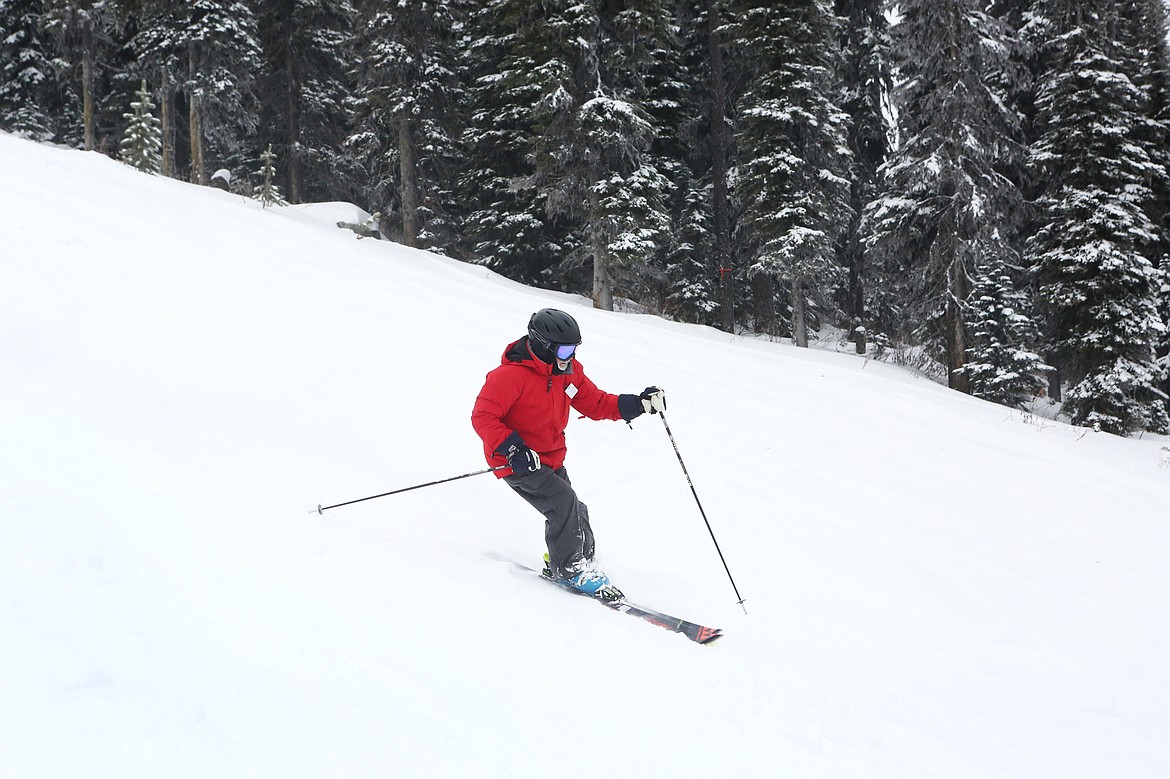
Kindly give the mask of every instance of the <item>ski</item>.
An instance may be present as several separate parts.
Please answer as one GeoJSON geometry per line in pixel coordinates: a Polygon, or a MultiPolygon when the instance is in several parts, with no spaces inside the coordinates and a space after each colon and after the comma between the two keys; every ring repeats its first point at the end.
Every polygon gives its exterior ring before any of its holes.
{"type": "Polygon", "coordinates": [[[508,560],[512,565],[568,592],[603,604],[612,610],[640,618],[647,622],[680,634],[699,644],[711,644],[723,636],[722,629],[708,627],[691,622],[633,603],[623,596],[616,598],[607,598],[582,592],[568,584],[548,577],[535,569],[512,560],[508,560]]]}

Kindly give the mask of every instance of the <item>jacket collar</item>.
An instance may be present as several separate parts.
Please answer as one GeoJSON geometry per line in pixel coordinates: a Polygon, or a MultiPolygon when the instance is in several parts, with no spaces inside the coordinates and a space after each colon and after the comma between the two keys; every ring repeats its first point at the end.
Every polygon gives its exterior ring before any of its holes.
{"type": "Polygon", "coordinates": [[[537,358],[533,353],[528,342],[529,337],[525,336],[511,344],[506,348],[501,360],[501,364],[520,363],[535,371],[542,376],[549,377],[556,375],[572,375],[574,371],[576,360],[570,360],[568,370],[560,371],[555,364],[548,364],[537,358]]]}

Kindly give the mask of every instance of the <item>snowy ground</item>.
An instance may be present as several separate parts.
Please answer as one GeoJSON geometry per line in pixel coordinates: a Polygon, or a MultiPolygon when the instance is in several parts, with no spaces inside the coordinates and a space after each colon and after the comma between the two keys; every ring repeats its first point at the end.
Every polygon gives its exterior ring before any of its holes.
{"type": "Polygon", "coordinates": [[[847,355],[754,341],[647,317],[594,311],[580,298],[527,289],[481,269],[339,231],[306,210],[265,210],[232,194],[146,176],[98,155],[48,148],[0,135],[0,772],[4,777],[454,777],[609,776],[1005,779],[1166,779],[1170,760],[1170,440],[1117,438],[1019,414],[954,393],[896,367],[847,355]],[[313,508],[483,468],[468,412],[484,376],[535,309],[553,304],[573,312],[585,332],[581,356],[595,382],[614,393],[665,387],[671,427],[748,609],[742,613],[658,418],[642,417],[633,425],[571,421],[569,469],[593,516],[601,563],[634,600],[726,630],[723,641],[708,648],[526,577],[492,555],[537,563],[542,552],[541,519],[490,474],[319,514],[313,508]]]}

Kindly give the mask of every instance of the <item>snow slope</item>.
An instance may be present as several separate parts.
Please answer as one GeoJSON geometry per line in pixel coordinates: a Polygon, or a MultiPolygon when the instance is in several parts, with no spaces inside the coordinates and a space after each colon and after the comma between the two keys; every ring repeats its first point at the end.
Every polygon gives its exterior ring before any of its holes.
{"type": "Polygon", "coordinates": [[[584,299],[525,288],[482,269],[331,228],[305,210],[272,210],[220,191],[147,176],[96,154],[49,148],[0,134],[0,773],[6,777],[680,777],[1165,779],[1170,766],[1170,440],[1122,439],[1012,413],[860,357],[737,338],[709,329],[592,310],[584,299]],[[633,600],[726,630],[723,641],[707,648],[536,581],[492,556],[537,563],[543,550],[541,518],[489,474],[318,514],[313,508],[481,469],[484,461],[467,418],[483,378],[535,309],[552,305],[572,312],[586,335],[580,354],[594,381],[614,393],[665,387],[669,422],[748,610],[741,612],[660,421],[571,422],[569,470],[594,519],[599,560],[633,600]]]}

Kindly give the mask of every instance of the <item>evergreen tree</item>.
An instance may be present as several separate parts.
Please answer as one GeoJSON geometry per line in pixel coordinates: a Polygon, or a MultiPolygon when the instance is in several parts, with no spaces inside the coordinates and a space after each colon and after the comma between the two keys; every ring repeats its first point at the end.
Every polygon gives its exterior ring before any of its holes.
{"type": "Polygon", "coordinates": [[[860,351],[864,352],[866,335],[875,308],[880,312],[884,307],[880,302],[875,306],[866,302],[880,297],[882,290],[867,263],[867,251],[861,239],[861,218],[864,206],[876,197],[879,180],[879,171],[891,152],[883,106],[891,90],[888,25],[882,0],[836,0],[836,13],[841,19],[841,107],[849,116],[848,144],[852,155],[850,174],[850,219],[847,231],[840,244],[838,263],[847,270],[848,280],[841,290],[841,304],[860,351]]]}
{"type": "Polygon", "coordinates": [[[253,188],[254,198],[260,201],[264,208],[275,205],[280,206],[289,205],[280,191],[276,179],[275,161],[276,157],[271,145],[261,155],[261,168],[255,173],[262,180],[253,188]]]}
{"type": "Polygon", "coordinates": [[[884,169],[881,195],[866,208],[866,241],[883,265],[899,310],[901,337],[916,336],[939,354],[952,388],[969,392],[969,373],[963,370],[971,346],[968,320],[972,277],[978,273],[994,277],[980,262],[1011,262],[1012,250],[1002,239],[1015,233],[1023,203],[1017,184],[1006,173],[1020,153],[1018,118],[989,83],[992,75],[1010,67],[1014,41],[1005,24],[982,11],[979,0],[909,0],[901,5],[902,16],[891,30],[900,77],[891,99],[898,121],[898,145],[884,169]]]}
{"type": "Polygon", "coordinates": [[[55,135],[60,116],[60,106],[53,105],[51,97],[55,79],[50,45],[43,38],[39,26],[43,5],[42,0],[0,0],[0,128],[41,141],[51,140],[55,135]]]}
{"type": "Polygon", "coordinates": [[[971,395],[1014,408],[1023,408],[1045,388],[1044,372],[1049,369],[1032,349],[1039,341],[1039,330],[1029,314],[1033,307],[1026,293],[1018,289],[1007,267],[997,255],[977,264],[970,299],[969,326],[972,346],[969,350],[968,360],[962,369],[968,377],[971,395]]]}
{"type": "Polygon", "coordinates": [[[666,200],[669,188],[651,148],[658,135],[651,112],[651,86],[643,76],[656,67],[666,48],[661,41],[670,34],[661,3],[649,1],[621,4],[495,0],[475,15],[468,60],[472,63],[474,108],[465,141],[471,153],[473,176],[481,193],[467,221],[481,260],[546,284],[577,288],[585,283],[576,270],[591,266],[595,306],[612,308],[615,285],[626,294],[650,288],[653,262],[670,226],[666,200]],[[520,236],[513,245],[508,235],[520,236]]]}
{"type": "Polygon", "coordinates": [[[457,230],[451,219],[448,176],[457,153],[456,140],[458,136],[456,107],[461,96],[456,69],[456,35],[462,20],[462,4],[429,0],[407,3],[367,0],[358,4],[357,49],[360,55],[355,66],[354,131],[347,141],[372,182],[368,195],[382,206],[382,214],[396,213],[400,218],[400,240],[407,245],[452,252],[457,230]]]}
{"type": "Polygon", "coordinates": [[[339,153],[348,131],[345,106],[350,94],[347,71],[352,57],[353,8],[349,0],[262,0],[259,4],[258,19],[265,71],[257,89],[261,104],[263,138],[272,142],[278,154],[287,162],[287,192],[290,201],[327,200],[353,185],[342,178],[344,163],[339,153]]]}
{"type": "Polygon", "coordinates": [[[252,86],[261,65],[256,19],[247,3],[240,0],[153,0],[143,3],[136,19],[137,32],[131,44],[140,55],[142,73],[155,76],[160,84],[163,139],[163,174],[171,175],[179,154],[172,141],[180,133],[176,117],[172,115],[172,104],[180,97],[187,103],[185,137],[188,143],[191,182],[207,184],[208,156],[215,159],[217,167],[241,166],[250,155],[250,140],[258,128],[258,109],[252,86]]]}
{"type": "Polygon", "coordinates": [[[1038,120],[1043,130],[1032,151],[1035,174],[1044,184],[1039,227],[1027,247],[1032,265],[1036,267],[1041,294],[1047,305],[1047,324],[1062,375],[1073,386],[1065,397],[1064,410],[1075,423],[1122,435],[1139,430],[1164,432],[1170,429],[1153,348],[1166,331],[1157,310],[1161,276],[1143,252],[1158,233],[1142,206],[1150,200],[1149,182],[1160,174],[1143,145],[1130,141],[1141,134],[1148,112],[1147,97],[1130,76],[1125,55],[1115,56],[1123,45],[1110,35],[1118,28],[1117,6],[1102,1],[1090,3],[1049,3],[1044,7],[1054,27],[1061,32],[1064,58],[1054,58],[1037,91],[1038,120]]]}
{"type": "Polygon", "coordinates": [[[717,289],[719,326],[727,332],[735,332],[737,300],[736,284],[738,257],[732,243],[734,219],[730,194],[734,143],[729,124],[734,101],[726,61],[723,29],[725,22],[723,11],[725,4],[720,0],[694,0],[697,4],[693,12],[702,45],[695,45],[696,50],[707,50],[706,67],[707,81],[704,100],[707,118],[705,151],[709,164],[709,206],[711,218],[710,263],[717,289]]]}
{"type": "Polygon", "coordinates": [[[665,289],[662,304],[663,312],[676,320],[700,323],[715,324],[719,306],[717,283],[719,279],[718,268],[713,268],[706,258],[710,256],[714,242],[714,226],[712,222],[710,188],[693,179],[689,168],[682,167],[675,188],[675,204],[672,208],[672,228],[664,259],[665,289]]]}
{"type": "Polygon", "coordinates": [[[1149,181],[1150,193],[1142,205],[1155,231],[1142,251],[1143,255],[1159,268],[1154,283],[1160,320],[1165,327],[1155,344],[1160,389],[1170,398],[1170,45],[1170,21],[1166,5],[1159,0],[1132,0],[1131,7],[1124,8],[1120,14],[1123,27],[1125,52],[1135,59],[1134,68],[1137,73],[1135,81],[1147,98],[1146,121],[1141,132],[1132,140],[1142,145],[1154,166],[1155,173],[1149,181]]]}
{"type": "Polygon", "coordinates": [[[187,79],[184,85],[189,105],[189,136],[191,144],[192,181],[202,184],[207,182],[208,152],[225,168],[240,163],[248,155],[248,142],[258,126],[258,111],[252,87],[255,76],[262,69],[256,20],[248,4],[239,0],[193,0],[182,9],[180,35],[187,48],[187,79]]]}
{"type": "Polygon", "coordinates": [[[41,24],[56,40],[61,63],[79,73],[82,97],[83,144],[87,150],[97,150],[98,144],[95,127],[95,91],[96,71],[101,65],[112,44],[111,33],[115,19],[113,4],[107,0],[44,0],[41,24]]]}
{"type": "Polygon", "coordinates": [[[155,107],[144,79],[137,95],[137,100],[131,103],[132,112],[122,115],[130,122],[122,139],[120,157],[123,162],[139,170],[153,175],[159,173],[161,161],[162,136],[160,122],[153,114],[155,107]]]}
{"type": "Polygon", "coordinates": [[[714,204],[714,173],[711,120],[715,68],[711,61],[705,2],[682,0],[674,5],[678,43],[655,54],[655,67],[648,72],[650,98],[647,106],[660,129],[651,148],[657,165],[672,185],[669,201],[671,228],[656,258],[653,296],[660,310],[678,320],[716,325],[719,311],[719,269],[729,262],[726,240],[721,250],[717,234],[714,204]]]}
{"type": "Polygon", "coordinates": [[[806,0],[781,5],[745,0],[733,5],[738,48],[753,60],[748,83],[739,99],[737,143],[740,159],[736,194],[744,204],[740,224],[752,249],[757,330],[770,332],[773,307],[771,278],[791,284],[792,330],[796,345],[807,346],[809,325],[808,298],[823,299],[840,277],[836,251],[849,220],[847,171],[850,157],[846,144],[847,118],[835,103],[836,31],[829,5],[822,0],[806,0]]]}
{"type": "Polygon", "coordinates": [[[139,72],[150,81],[158,84],[157,94],[162,144],[159,174],[170,177],[175,176],[180,164],[180,129],[177,117],[176,97],[180,93],[186,68],[183,64],[187,49],[181,39],[182,15],[185,4],[179,0],[153,0],[131,11],[129,15],[135,32],[128,46],[139,55],[139,72]]]}
{"type": "Polygon", "coordinates": [[[529,0],[490,0],[470,16],[466,38],[464,79],[469,87],[470,111],[460,144],[467,152],[457,196],[467,206],[463,225],[473,260],[522,283],[552,287],[554,273],[566,248],[564,224],[550,217],[543,195],[532,183],[534,172],[532,155],[537,133],[532,108],[542,91],[539,83],[543,73],[537,66],[539,47],[532,47],[534,36],[545,30],[539,5],[529,0]]]}
{"type": "Polygon", "coordinates": [[[670,228],[665,199],[670,186],[648,153],[657,131],[646,109],[646,83],[630,76],[646,65],[652,52],[661,48],[663,8],[653,0],[625,4],[619,13],[598,0],[544,2],[547,28],[530,45],[545,58],[537,61],[539,92],[533,115],[536,132],[534,183],[543,193],[551,213],[569,219],[579,226],[580,254],[566,257],[568,263],[585,259],[592,268],[592,295],[595,308],[613,309],[614,279],[635,272],[650,259],[670,228]]]}

